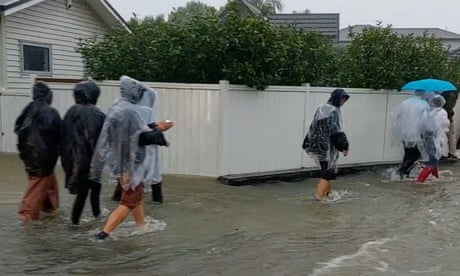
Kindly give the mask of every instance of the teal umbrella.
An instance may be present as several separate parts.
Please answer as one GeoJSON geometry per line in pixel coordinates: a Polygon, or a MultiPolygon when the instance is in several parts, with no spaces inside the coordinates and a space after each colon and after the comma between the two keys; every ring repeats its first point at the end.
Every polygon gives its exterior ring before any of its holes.
{"type": "Polygon", "coordinates": [[[424,79],[420,80],[412,81],[404,85],[401,89],[403,91],[414,91],[416,90],[437,92],[452,91],[457,91],[457,89],[451,82],[443,80],[435,79],[424,79]]]}

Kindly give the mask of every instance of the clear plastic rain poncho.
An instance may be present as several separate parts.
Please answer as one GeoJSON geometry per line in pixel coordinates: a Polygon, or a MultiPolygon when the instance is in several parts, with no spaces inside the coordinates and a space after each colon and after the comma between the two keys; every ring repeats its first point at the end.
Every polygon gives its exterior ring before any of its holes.
{"type": "Polygon", "coordinates": [[[392,128],[393,144],[403,144],[405,148],[418,147],[423,159],[428,159],[428,148],[431,148],[431,140],[434,136],[435,125],[430,115],[430,108],[428,101],[436,95],[431,92],[417,91],[415,95],[405,100],[393,110],[391,114],[392,118],[392,128]]]}
{"type": "MultiPolygon", "coordinates": [[[[145,170],[144,176],[142,182],[146,185],[159,184],[162,180],[160,168],[159,145],[149,145],[145,147],[145,156],[144,160],[145,170]]],[[[143,121],[144,125],[146,125],[156,121],[153,107],[157,96],[157,93],[153,89],[147,88],[144,92],[141,100],[137,103],[138,107],[138,111],[143,121]]]]}
{"type": "Polygon", "coordinates": [[[116,100],[108,112],[92,159],[91,166],[90,178],[99,181],[105,164],[110,168],[111,177],[119,180],[122,176],[129,177],[129,187],[125,186],[121,188],[126,189],[130,188],[133,189],[139,185],[142,181],[144,176],[145,170],[143,159],[142,148],[139,144],[139,137],[141,133],[150,130],[143,121],[138,112],[139,108],[137,104],[140,100],[145,89],[143,85],[136,80],[123,75],[120,79],[120,98],[116,100]]]}
{"type": "Polygon", "coordinates": [[[328,169],[337,169],[337,160],[339,155],[339,151],[348,150],[348,142],[343,131],[343,120],[340,108],[340,103],[343,99],[347,100],[349,96],[343,89],[337,89],[332,93],[328,102],[317,107],[313,120],[310,125],[309,130],[305,139],[303,147],[308,154],[318,162],[324,161],[328,161],[328,169]],[[334,137],[343,137],[335,140],[334,137]],[[342,134],[341,136],[337,136],[337,134],[342,134]]]}
{"type": "Polygon", "coordinates": [[[449,130],[450,123],[447,112],[443,108],[446,102],[446,101],[441,95],[437,95],[430,100],[430,105],[432,108],[429,114],[430,118],[432,118],[434,125],[435,130],[434,132],[435,138],[434,136],[434,141],[436,149],[436,153],[435,155],[438,160],[443,156],[448,156],[448,142],[447,133],[449,130]]]}

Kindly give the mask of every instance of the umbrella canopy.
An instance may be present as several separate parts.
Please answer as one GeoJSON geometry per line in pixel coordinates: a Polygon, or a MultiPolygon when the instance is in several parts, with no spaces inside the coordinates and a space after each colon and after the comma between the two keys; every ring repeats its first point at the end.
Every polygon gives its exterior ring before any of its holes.
{"type": "Polygon", "coordinates": [[[424,79],[420,80],[412,81],[408,83],[401,88],[402,91],[409,91],[407,90],[413,91],[417,90],[428,91],[438,92],[449,91],[456,91],[457,89],[451,82],[443,80],[433,79],[424,79]]]}

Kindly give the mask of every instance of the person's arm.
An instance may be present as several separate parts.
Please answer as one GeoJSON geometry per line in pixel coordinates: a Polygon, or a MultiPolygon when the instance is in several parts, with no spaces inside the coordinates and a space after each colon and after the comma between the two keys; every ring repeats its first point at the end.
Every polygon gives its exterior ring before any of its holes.
{"type": "Polygon", "coordinates": [[[343,152],[345,156],[346,155],[349,149],[349,143],[345,133],[343,131],[340,124],[339,120],[340,120],[338,112],[332,112],[328,122],[329,128],[331,135],[330,139],[333,145],[338,151],[343,152]]]}
{"type": "Polygon", "coordinates": [[[144,132],[140,134],[139,139],[139,145],[141,146],[154,145],[167,146],[169,145],[165,138],[163,134],[159,129],[156,128],[151,131],[144,132]]]}

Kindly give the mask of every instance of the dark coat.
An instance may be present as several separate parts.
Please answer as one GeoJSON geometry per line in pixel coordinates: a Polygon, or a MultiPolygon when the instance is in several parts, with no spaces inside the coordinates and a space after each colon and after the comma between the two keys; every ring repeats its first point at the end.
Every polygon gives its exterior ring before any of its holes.
{"type": "Polygon", "coordinates": [[[446,111],[448,115],[449,120],[452,122],[454,115],[454,108],[457,101],[458,93],[457,91],[444,91],[446,92],[442,92],[441,95],[446,101],[445,105],[443,107],[446,111]]]}
{"type": "Polygon", "coordinates": [[[14,130],[18,137],[18,149],[20,158],[24,163],[26,172],[32,176],[46,177],[52,174],[59,155],[61,119],[57,110],[51,107],[52,97],[52,92],[46,84],[38,81],[33,88],[33,101],[26,106],[16,121],[14,130]]]}
{"type": "Polygon", "coordinates": [[[94,82],[85,81],[77,84],[74,89],[74,96],[76,104],[71,107],[65,115],[62,126],[62,135],[63,137],[61,149],[61,162],[65,173],[66,187],[72,193],[77,193],[80,184],[89,177],[89,173],[91,160],[105,117],[104,113],[98,108],[95,105],[100,94],[100,90],[94,82]]]}

